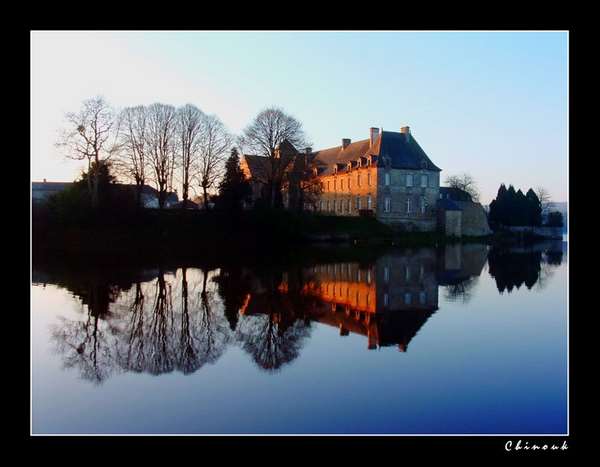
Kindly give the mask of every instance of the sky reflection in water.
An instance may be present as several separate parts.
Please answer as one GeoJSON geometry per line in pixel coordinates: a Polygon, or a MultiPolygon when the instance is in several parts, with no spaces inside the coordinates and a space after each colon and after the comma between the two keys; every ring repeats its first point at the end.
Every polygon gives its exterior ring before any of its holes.
{"type": "Polygon", "coordinates": [[[437,249],[392,250],[376,258],[329,262],[311,261],[278,269],[234,266],[205,269],[201,267],[161,267],[114,272],[65,270],[47,265],[34,265],[32,295],[33,369],[33,433],[509,433],[520,434],[565,433],[567,416],[566,383],[567,341],[566,244],[560,242],[521,249],[500,250],[481,245],[461,245],[437,249]]]}

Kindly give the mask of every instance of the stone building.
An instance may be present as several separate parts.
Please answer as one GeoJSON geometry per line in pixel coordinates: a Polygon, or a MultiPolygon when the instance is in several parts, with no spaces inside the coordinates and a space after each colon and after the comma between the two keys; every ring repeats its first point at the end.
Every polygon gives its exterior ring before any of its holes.
{"type": "Polygon", "coordinates": [[[315,173],[319,176],[323,184],[323,193],[316,208],[320,211],[333,215],[355,216],[362,215],[372,215],[384,223],[410,230],[433,231],[436,227],[436,203],[439,196],[439,175],[441,170],[428,157],[411,133],[409,127],[402,127],[400,132],[382,131],[371,127],[368,139],[353,142],[349,139],[343,139],[340,146],[314,152],[315,173]]]}
{"type": "Polygon", "coordinates": [[[458,188],[448,187],[441,187],[439,191],[439,200],[437,201],[438,217],[438,230],[444,233],[448,236],[486,236],[491,234],[492,232],[489,226],[485,210],[481,204],[473,201],[470,195],[466,192],[458,188]]]}
{"type": "MultiPolygon", "coordinates": [[[[351,216],[373,216],[384,223],[410,230],[433,231],[437,227],[436,204],[439,197],[440,170],[429,158],[419,145],[408,127],[402,127],[399,132],[385,131],[370,127],[369,138],[354,142],[346,138],[342,139],[341,145],[312,152],[308,147],[302,155],[285,140],[285,152],[278,159],[294,174],[294,167],[301,163],[304,169],[312,170],[312,175],[320,180],[323,191],[312,207],[316,211],[330,215],[351,216]]],[[[251,182],[255,199],[260,196],[270,172],[271,159],[253,155],[243,155],[242,168],[251,182]]],[[[288,203],[293,199],[293,192],[291,188],[288,203]]]]}

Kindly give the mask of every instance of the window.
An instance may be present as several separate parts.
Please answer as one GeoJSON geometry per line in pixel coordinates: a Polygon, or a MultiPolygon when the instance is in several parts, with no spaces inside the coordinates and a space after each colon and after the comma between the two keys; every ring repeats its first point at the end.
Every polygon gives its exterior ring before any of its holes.
{"type": "Polygon", "coordinates": [[[386,306],[386,308],[389,304],[389,298],[388,293],[384,293],[384,306],[386,306]]]}
{"type": "Polygon", "coordinates": [[[410,269],[407,264],[407,266],[405,266],[405,280],[406,282],[410,281],[410,269]]]}
{"type": "Polygon", "coordinates": [[[333,184],[333,190],[336,191],[337,189],[337,181],[338,180],[334,179],[333,184]]]}
{"type": "Polygon", "coordinates": [[[406,201],[406,214],[410,214],[411,210],[411,202],[410,198],[407,198],[406,201]]]}
{"type": "Polygon", "coordinates": [[[391,199],[388,197],[385,198],[384,211],[388,213],[391,211],[391,199]]]}
{"type": "Polygon", "coordinates": [[[371,271],[369,270],[367,270],[367,283],[371,284],[371,271]]]}
{"type": "Polygon", "coordinates": [[[329,200],[327,200],[326,205],[327,211],[331,210],[330,209],[330,204],[329,200]]]}
{"type": "Polygon", "coordinates": [[[389,173],[385,173],[384,179],[385,181],[385,186],[389,186],[390,184],[390,175],[389,173]]]}
{"type": "Polygon", "coordinates": [[[422,214],[424,214],[426,210],[426,202],[425,197],[421,197],[420,202],[420,209],[422,214]]]}
{"type": "Polygon", "coordinates": [[[360,197],[356,197],[356,206],[359,211],[361,208],[361,199],[360,197]]]}
{"type": "Polygon", "coordinates": [[[340,188],[342,192],[344,189],[344,179],[341,179],[340,184],[341,185],[340,188]]]}
{"type": "Polygon", "coordinates": [[[370,170],[367,174],[367,183],[369,187],[371,184],[371,175],[370,170]]]}
{"type": "Polygon", "coordinates": [[[367,209],[372,209],[372,199],[370,195],[367,198],[367,209]]]}
{"type": "Polygon", "coordinates": [[[426,175],[421,175],[421,186],[422,188],[426,188],[428,184],[428,176],[426,175]]]}
{"type": "Polygon", "coordinates": [[[351,188],[351,178],[348,178],[348,190],[352,189],[351,188]]]}
{"type": "Polygon", "coordinates": [[[406,186],[408,187],[412,187],[413,185],[413,175],[411,174],[407,174],[406,177],[406,186]]]}
{"type": "Polygon", "coordinates": [[[327,191],[330,191],[330,182],[328,179],[327,184],[327,191]]]}
{"type": "Polygon", "coordinates": [[[389,269],[386,265],[384,268],[384,281],[387,282],[389,281],[389,269]]]}
{"type": "Polygon", "coordinates": [[[359,173],[357,176],[357,184],[360,188],[361,184],[361,177],[359,173]]]}
{"type": "Polygon", "coordinates": [[[347,212],[350,213],[351,211],[351,201],[350,197],[347,201],[347,212]]]}
{"type": "Polygon", "coordinates": [[[333,210],[335,213],[336,209],[336,200],[333,200],[333,210]]]}
{"type": "Polygon", "coordinates": [[[404,301],[406,305],[410,305],[412,300],[412,297],[410,293],[405,293],[404,297],[404,301]]]}
{"type": "Polygon", "coordinates": [[[426,303],[427,296],[425,291],[421,291],[419,294],[419,301],[421,305],[425,305],[426,303]]]}

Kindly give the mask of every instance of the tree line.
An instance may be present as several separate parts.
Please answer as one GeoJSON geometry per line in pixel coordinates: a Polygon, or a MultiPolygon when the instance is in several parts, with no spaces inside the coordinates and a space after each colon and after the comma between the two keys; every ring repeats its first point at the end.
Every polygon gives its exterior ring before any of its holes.
{"type": "Polygon", "coordinates": [[[103,97],[96,97],[85,101],[79,111],[66,114],[67,124],[57,144],[67,158],[87,162],[87,176],[83,177],[93,207],[97,207],[101,196],[103,166],[119,178],[135,185],[137,206],[141,206],[143,187],[150,184],[157,190],[159,208],[164,208],[168,193],[180,188],[182,204],[184,208],[196,188],[201,191],[205,209],[209,207],[209,193],[220,187],[226,205],[239,204],[250,194],[240,167],[239,154],[244,148],[267,158],[268,168],[265,172],[266,184],[269,188],[267,204],[273,207],[287,181],[286,176],[287,161],[278,157],[277,149],[285,139],[296,147],[307,145],[301,122],[278,108],[269,108],[261,111],[236,139],[217,116],[207,114],[194,105],[188,104],[178,108],[168,104],[158,103],[128,107],[117,112],[103,97]]]}
{"type": "Polygon", "coordinates": [[[497,226],[542,226],[542,214],[543,208],[542,203],[535,191],[530,188],[525,195],[520,189],[516,190],[511,184],[507,190],[505,185],[501,184],[496,197],[490,204],[489,217],[490,224],[497,226]]]}

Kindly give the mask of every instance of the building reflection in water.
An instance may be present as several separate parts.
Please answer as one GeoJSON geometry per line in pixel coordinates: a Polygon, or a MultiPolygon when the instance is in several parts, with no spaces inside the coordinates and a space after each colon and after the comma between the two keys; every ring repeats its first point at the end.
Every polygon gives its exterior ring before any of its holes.
{"type": "Polygon", "coordinates": [[[394,346],[405,353],[411,341],[438,309],[438,291],[442,288],[449,300],[468,300],[487,261],[490,275],[495,278],[499,292],[508,291],[523,284],[530,288],[536,283],[541,287],[554,266],[562,262],[562,254],[551,248],[529,251],[491,250],[485,245],[454,245],[439,249],[426,248],[391,252],[370,261],[352,261],[287,267],[285,271],[250,269],[240,265],[217,269],[181,268],[120,272],[120,277],[110,280],[96,271],[60,271],[37,267],[33,271],[34,283],[52,283],[68,289],[82,301],[81,315],[74,319],[60,318],[52,329],[52,338],[65,366],[77,368],[83,378],[100,383],[116,372],[143,372],[156,375],[177,371],[188,374],[217,361],[229,346],[235,345],[246,351],[260,368],[273,373],[298,358],[315,322],[337,328],[340,336],[356,335],[364,336],[366,349],[394,346]]]}

